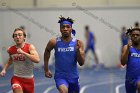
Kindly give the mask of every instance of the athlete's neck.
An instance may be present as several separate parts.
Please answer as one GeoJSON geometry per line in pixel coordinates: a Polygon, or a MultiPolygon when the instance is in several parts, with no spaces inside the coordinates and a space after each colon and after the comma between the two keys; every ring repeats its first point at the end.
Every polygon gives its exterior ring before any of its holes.
{"type": "Polygon", "coordinates": [[[62,40],[65,42],[67,42],[71,41],[72,37],[66,37],[62,36],[62,40]]]}
{"type": "Polygon", "coordinates": [[[16,44],[16,47],[19,48],[23,48],[25,44],[25,41],[24,43],[18,44],[16,44]]]}

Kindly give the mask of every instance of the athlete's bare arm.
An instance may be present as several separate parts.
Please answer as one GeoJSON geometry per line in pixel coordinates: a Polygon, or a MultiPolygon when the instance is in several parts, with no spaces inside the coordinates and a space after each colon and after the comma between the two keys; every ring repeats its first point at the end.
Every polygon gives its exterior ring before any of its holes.
{"type": "Polygon", "coordinates": [[[82,66],[84,64],[85,60],[85,59],[84,46],[82,42],[83,41],[77,40],[77,47],[76,45],[77,51],[77,60],[80,66],[82,66]]]}
{"type": "Polygon", "coordinates": [[[17,52],[20,53],[24,54],[26,56],[32,61],[35,63],[39,63],[40,59],[38,54],[34,46],[31,44],[29,50],[30,53],[27,53],[23,51],[22,50],[21,48],[17,49],[17,52]]]}
{"type": "Polygon", "coordinates": [[[129,53],[129,48],[131,47],[132,43],[133,42],[129,41],[128,44],[123,47],[121,57],[121,64],[123,65],[127,64],[128,57],[129,53]]]}
{"type": "Polygon", "coordinates": [[[46,77],[51,78],[52,77],[52,73],[50,71],[48,67],[49,60],[51,52],[52,49],[55,48],[56,43],[56,39],[54,38],[50,40],[47,45],[45,49],[44,56],[44,67],[45,75],[46,77]]]}
{"type": "Polygon", "coordinates": [[[4,66],[3,69],[0,74],[0,76],[5,76],[6,72],[6,71],[8,68],[13,62],[11,58],[10,57],[4,66]]]}

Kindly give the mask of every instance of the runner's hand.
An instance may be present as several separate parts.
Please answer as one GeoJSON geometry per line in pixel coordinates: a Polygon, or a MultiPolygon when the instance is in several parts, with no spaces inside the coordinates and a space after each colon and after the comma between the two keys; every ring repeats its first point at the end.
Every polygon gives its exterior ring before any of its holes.
{"type": "Polygon", "coordinates": [[[4,71],[3,69],[0,74],[0,76],[4,77],[6,73],[5,69],[4,71]]]}
{"type": "Polygon", "coordinates": [[[52,76],[52,75],[51,71],[47,71],[46,70],[45,75],[47,78],[51,78],[52,76]]]}

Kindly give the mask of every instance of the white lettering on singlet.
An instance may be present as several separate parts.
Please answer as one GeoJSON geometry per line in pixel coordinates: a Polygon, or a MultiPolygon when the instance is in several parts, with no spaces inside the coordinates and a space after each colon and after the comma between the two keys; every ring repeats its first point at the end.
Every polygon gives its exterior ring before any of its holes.
{"type": "Polygon", "coordinates": [[[65,52],[70,51],[74,51],[74,47],[68,47],[66,48],[58,48],[58,52],[65,52]]]}
{"type": "Polygon", "coordinates": [[[131,56],[136,57],[140,57],[140,54],[136,53],[131,53],[131,56]]]}

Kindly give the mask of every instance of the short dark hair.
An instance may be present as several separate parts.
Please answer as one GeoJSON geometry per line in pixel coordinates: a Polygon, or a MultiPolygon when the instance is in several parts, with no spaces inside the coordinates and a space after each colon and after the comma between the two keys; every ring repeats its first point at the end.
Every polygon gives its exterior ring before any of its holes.
{"type": "Polygon", "coordinates": [[[70,17],[66,18],[61,15],[59,18],[58,24],[59,23],[60,23],[64,21],[67,21],[73,24],[74,22],[75,21],[71,18],[70,17]]]}
{"type": "Polygon", "coordinates": [[[25,29],[20,28],[16,28],[13,33],[12,37],[14,38],[14,33],[19,30],[23,32],[24,37],[26,38],[26,34],[24,30],[25,29]]]}
{"type": "Polygon", "coordinates": [[[25,26],[21,25],[22,26],[18,27],[22,29],[25,30],[25,26]]]}
{"type": "Polygon", "coordinates": [[[129,35],[134,31],[136,30],[140,31],[140,28],[131,28],[127,29],[127,30],[126,34],[129,35]]]}

